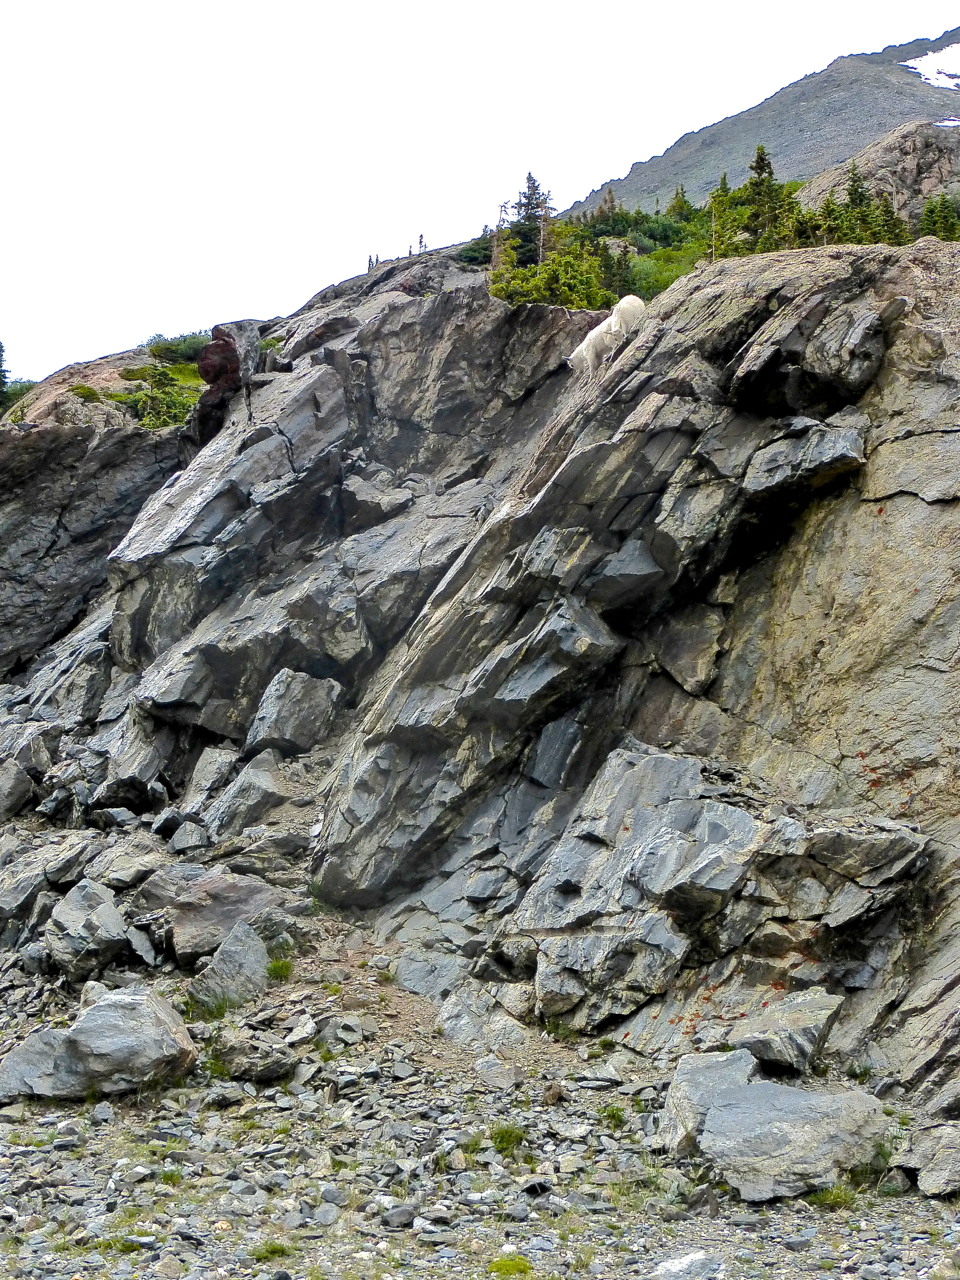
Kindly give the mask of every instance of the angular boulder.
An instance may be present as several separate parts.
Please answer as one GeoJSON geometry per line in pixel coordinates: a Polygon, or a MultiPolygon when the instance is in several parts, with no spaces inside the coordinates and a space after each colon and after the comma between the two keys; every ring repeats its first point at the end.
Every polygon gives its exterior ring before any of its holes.
{"type": "Polygon", "coordinates": [[[232,1078],[259,1082],[278,1079],[290,1074],[297,1062],[297,1054],[285,1042],[269,1032],[256,1032],[240,1028],[226,1031],[220,1037],[217,1047],[218,1055],[232,1078]]]}
{"type": "Polygon", "coordinates": [[[273,748],[286,755],[294,755],[307,751],[324,738],[334,717],[337,704],[343,692],[342,686],[333,679],[319,679],[285,668],[279,672],[269,684],[259,705],[247,737],[245,749],[248,754],[273,748]]]}
{"type": "Polygon", "coordinates": [[[721,1090],[711,1101],[698,1145],[701,1152],[708,1157],[745,1200],[760,1201],[787,1196],[795,1196],[834,1184],[841,1172],[873,1158],[876,1143],[890,1125],[879,1100],[865,1093],[851,1090],[831,1094],[813,1092],[761,1081],[721,1090]]]}
{"type": "Polygon", "coordinates": [[[357,476],[351,476],[344,481],[341,490],[341,498],[346,529],[350,534],[385,521],[409,507],[414,499],[410,490],[388,487],[383,487],[357,476]]]}
{"type": "Polygon", "coordinates": [[[29,1036],[0,1062],[0,1099],[7,1101],[19,1095],[67,1099],[86,1098],[91,1092],[109,1094],[122,1093],[165,1079],[174,1078],[192,1069],[198,1054],[183,1021],[169,1003],[150,990],[130,988],[109,993],[83,1012],[69,1030],[46,1028],[29,1036]]]}
{"type": "Polygon", "coordinates": [[[269,811],[289,800],[290,796],[279,770],[279,753],[266,749],[258,754],[223,792],[206,815],[206,826],[215,841],[241,832],[247,827],[255,824],[269,811]]]}
{"type": "Polygon", "coordinates": [[[907,1149],[899,1154],[893,1162],[896,1167],[909,1169],[917,1173],[917,1186],[925,1195],[941,1197],[955,1194],[960,1188],[960,1122],[927,1125],[912,1135],[907,1149]]]}
{"type": "Polygon", "coordinates": [[[116,905],[113,891],[96,881],[84,879],[70,890],[54,909],[44,931],[44,938],[48,952],[54,964],[72,981],[82,980],[108,964],[127,949],[127,926],[116,905]]]}
{"type": "Polygon", "coordinates": [[[266,909],[280,906],[284,900],[284,894],[255,877],[234,874],[191,864],[179,864],[156,873],[141,885],[136,901],[138,907],[149,912],[165,910],[167,914],[169,939],[179,964],[190,964],[200,957],[215,952],[238,923],[247,923],[266,909]]]}
{"type": "Polygon", "coordinates": [[[733,1027],[729,1041],[735,1048],[749,1051],[756,1059],[802,1073],[806,1070],[813,1056],[823,1044],[844,1002],[843,995],[833,995],[821,988],[817,987],[788,994],[781,1000],[769,1003],[767,1007],[733,1027]]]}
{"type": "Polygon", "coordinates": [[[759,1070],[757,1061],[748,1051],[686,1054],[681,1058],[667,1093],[658,1134],[661,1143],[672,1152],[689,1152],[695,1148],[697,1138],[702,1131],[710,1107],[720,1091],[732,1087],[745,1085],[755,1077],[759,1070]]]}
{"type": "Polygon", "coordinates": [[[198,1005],[207,1011],[237,1007],[263,994],[268,986],[267,968],[269,963],[269,955],[263,942],[254,929],[240,921],[231,931],[215,953],[211,962],[188,986],[188,993],[198,1005]]]}
{"type": "Polygon", "coordinates": [[[28,774],[11,758],[0,763],[0,821],[11,817],[22,810],[34,794],[34,786],[28,774]]]}

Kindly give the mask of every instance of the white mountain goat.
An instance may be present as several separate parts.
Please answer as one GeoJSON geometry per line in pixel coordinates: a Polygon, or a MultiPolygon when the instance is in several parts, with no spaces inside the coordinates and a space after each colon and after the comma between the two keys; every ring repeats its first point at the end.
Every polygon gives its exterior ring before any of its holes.
{"type": "Polygon", "coordinates": [[[567,359],[568,363],[578,375],[586,373],[592,378],[606,357],[614,351],[638,326],[645,309],[645,304],[640,298],[633,295],[626,295],[617,303],[608,317],[588,333],[583,340],[567,359]]]}

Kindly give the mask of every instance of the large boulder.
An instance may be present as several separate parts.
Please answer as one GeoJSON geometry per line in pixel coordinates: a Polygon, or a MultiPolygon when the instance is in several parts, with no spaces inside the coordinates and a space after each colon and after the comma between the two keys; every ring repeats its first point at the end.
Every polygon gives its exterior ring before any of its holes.
{"type": "Polygon", "coordinates": [[[169,1003],[153,992],[136,987],[109,993],[82,1013],[69,1030],[46,1028],[27,1037],[0,1062],[0,1099],[9,1100],[19,1095],[67,1099],[86,1098],[92,1093],[117,1094],[182,1075],[193,1067],[198,1054],[183,1021],[169,1003]]]}
{"type": "Polygon", "coordinates": [[[178,864],[154,874],[141,886],[136,899],[137,906],[146,912],[165,911],[169,941],[180,964],[191,964],[201,956],[210,954],[218,948],[237,924],[249,922],[267,909],[279,907],[286,896],[279,890],[252,876],[239,875],[191,864],[178,864]]]}
{"type": "Polygon", "coordinates": [[[912,1134],[906,1149],[899,1153],[892,1163],[897,1167],[912,1170],[917,1176],[917,1185],[925,1195],[941,1197],[953,1195],[960,1189],[960,1123],[928,1123],[920,1127],[912,1134]]]}
{"type": "Polygon", "coordinates": [[[343,692],[342,686],[333,679],[319,679],[285,668],[279,672],[269,684],[258,707],[247,736],[245,749],[249,754],[273,748],[286,755],[294,755],[307,751],[324,738],[334,717],[337,704],[343,692]]]}
{"type": "Polygon", "coordinates": [[[224,791],[205,816],[206,825],[214,840],[238,834],[246,827],[254,825],[270,811],[290,799],[291,794],[279,770],[279,754],[272,749],[259,752],[224,791]]]}
{"type": "Polygon", "coordinates": [[[659,1141],[671,1151],[687,1153],[695,1149],[697,1139],[702,1130],[710,1107],[721,1090],[746,1084],[758,1074],[758,1063],[749,1052],[741,1051],[689,1054],[681,1058],[668,1090],[658,1132],[659,1141]]]}
{"type": "Polygon", "coordinates": [[[70,890],[53,910],[44,932],[46,947],[53,962],[72,981],[83,980],[125,952],[128,944],[126,922],[116,906],[113,890],[90,879],[84,879],[70,890]]]}
{"type": "Polygon", "coordinates": [[[700,1151],[707,1156],[745,1200],[762,1201],[787,1196],[795,1196],[833,1184],[842,1172],[874,1158],[876,1144],[889,1126],[880,1101],[864,1092],[852,1090],[826,1094],[761,1081],[721,1090],[711,1101],[698,1143],[700,1151]]]}
{"type": "Polygon", "coordinates": [[[4,820],[14,815],[24,808],[34,794],[34,786],[28,774],[12,758],[0,762],[0,820],[4,820]]]}

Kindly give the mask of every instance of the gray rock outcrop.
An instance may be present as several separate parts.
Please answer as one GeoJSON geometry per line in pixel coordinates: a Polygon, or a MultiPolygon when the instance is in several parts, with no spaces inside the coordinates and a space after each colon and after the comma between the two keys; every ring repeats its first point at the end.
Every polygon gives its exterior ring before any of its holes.
{"type": "Polygon", "coordinates": [[[699,1139],[699,1149],[713,1162],[744,1199],[758,1201],[797,1195],[834,1184],[840,1173],[858,1164],[870,1164],[876,1144],[889,1125],[878,1100],[862,1092],[848,1091],[834,1094],[814,1093],[769,1082],[757,1082],[720,1091],[711,1101],[699,1139]]]}
{"type": "Polygon", "coordinates": [[[187,1072],[196,1061],[197,1051],[179,1014],[156,993],[139,988],[108,993],[83,1012],[68,1030],[49,1028],[31,1035],[0,1061],[0,1098],[8,1100],[20,1095],[50,1098],[86,1098],[91,1092],[122,1093],[187,1072]]]}
{"type": "Polygon", "coordinates": [[[269,956],[265,945],[253,928],[241,920],[230,932],[217,949],[210,963],[189,985],[188,992],[197,1005],[206,1010],[227,1009],[237,1007],[263,994],[267,990],[269,956]]]}
{"type": "MultiPolygon", "coordinates": [[[[525,1038],[524,1022],[610,1037],[661,1073],[691,1052],[743,1062],[740,1045],[772,1072],[864,1061],[894,1087],[932,1100],[948,1092],[960,1067],[954,866],[958,847],[953,711],[960,688],[953,632],[959,562],[954,451],[960,312],[951,284],[960,248],[927,240],[907,247],[837,246],[704,265],[651,303],[638,330],[590,379],[575,379],[564,360],[600,316],[541,306],[507,307],[446,252],[383,267],[318,295],[293,317],[236,331],[250,359],[213,435],[164,487],[141,486],[139,514],[109,554],[109,588],[57,642],[31,652],[0,692],[0,768],[27,780],[41,811],[0,836],[1,940],[38,973],[56,952],[77,979],[120,938],[94,919],[108,898],[71,916],[84,875],[115,895],[119,917],[178,967],[215,953],[241,924],[284,941],[297,932],[286,887],[377,916],[378,937],[396,947],[399,982],[433,999],[447,1036],[500,1043],[525,1038]],[[253,372],[253,331],[280,344],[253,372]]],[[[818,1185],[873,1131],[873,1109],[834,1117],[851,1142],[830,1148],[811,1130],[820,1163],[789,1175],[797,1185],[818,1185]]],[[[227,1045],[237,1070],[259,1079],[291,1069],[290,1045],[257,1029],[227,1045]]],[[[802,1088],[803,1123],[826,1128],[829,1108],[802,1088]]],[[[727,1131],[700,1118],[681,1133],[722,1145],[727,1131]]],[[[142,975],[144,954],[122,953],[142,975]]],[[[789,1089],[775,1105],[801,1107],[789,1089]]],[[[766,1173],[741,1173],[754,1190],[766,1173]]]]}

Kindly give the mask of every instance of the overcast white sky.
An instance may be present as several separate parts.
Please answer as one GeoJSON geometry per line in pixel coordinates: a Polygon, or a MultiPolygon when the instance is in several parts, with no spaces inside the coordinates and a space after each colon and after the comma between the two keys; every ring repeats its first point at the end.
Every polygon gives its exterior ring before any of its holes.
{"type": "Polygon", "coordinates": [[[366,270],[368,253],[395,257],[423,234],[431,248],[475,235],[532,170],[561,208],[697,128],[749,107],[838,56],[940,34],[960,20],[955,2],[848,4],[827,0],[773,6],[766,0],[673,4],[507,0],[467,4],[292,1],[278,6],[245,0],[84,0],[25,0],[5,7],[0,95],[4,164],[0,210],[0,336],[12,374],[39,379],[68,363],[127,348],[160,331],[171,335],[229,319],[286,314],[326,284],[366,270]]]}

